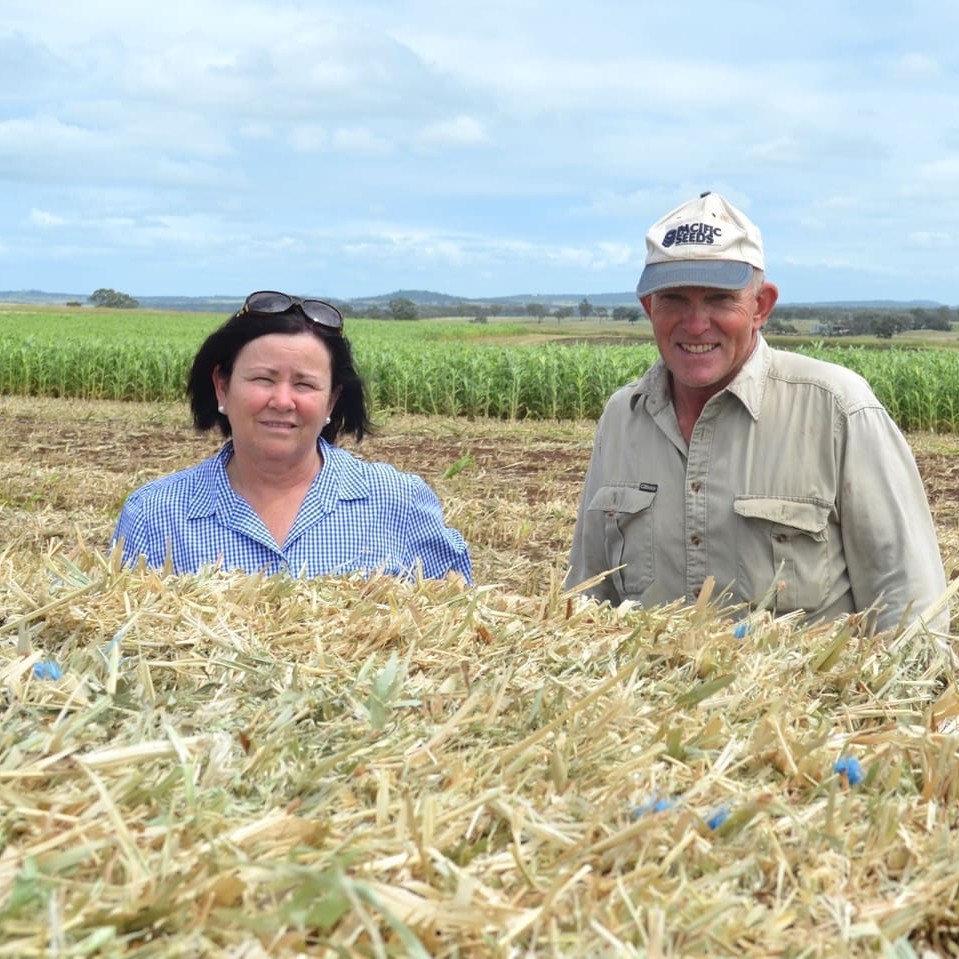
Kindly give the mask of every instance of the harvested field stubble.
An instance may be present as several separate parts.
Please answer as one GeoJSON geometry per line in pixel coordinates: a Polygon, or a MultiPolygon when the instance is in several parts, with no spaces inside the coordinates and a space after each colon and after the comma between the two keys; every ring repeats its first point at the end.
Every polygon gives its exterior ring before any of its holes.
{"type": "MultiPolygon", "coordinates": [[[[405,419],[387,424],[371,453],[424,473],[475,547],[478,586],[351,579],[308,582],[228,575],[173,578],[117,568],[101,548],[125,491],[146,477],[196,460],[212,443],[182,430],[183,410],[84,406],[55,426],[56,405],[3,400],[0,516],[0,956],[593,955],[798,955],[959,953],[959,745],[952,637],[869,635],[858,619],[810,628],[756,613],[744,622],[705,595],[695,607],[611,610],[571,601],[558,586],[591,433],[589,424],[506,425],[405,419]],[[469,453],[473,464],[444,480],[443,471],[469,453]]],[[[949,569],[956,569],[954,486],[928,477],[949,569]]],[[[923,457],[953,457],[953,439],[929,439],[923,457]]]]}

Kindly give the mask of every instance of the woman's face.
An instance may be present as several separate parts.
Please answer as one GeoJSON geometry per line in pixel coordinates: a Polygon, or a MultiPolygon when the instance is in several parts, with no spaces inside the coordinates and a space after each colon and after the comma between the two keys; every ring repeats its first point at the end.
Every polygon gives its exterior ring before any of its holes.
{"type": "Polygon", "coordinates": [[[309,457],[315,457],[317,439],[334,407],[339,391],[332,388],[332,361],[330,352],[322,340],[308,332],[293,334],[267,334],[250,341],[237,354],[231,376],[227,380],[217,368],[213,376],[218,401],[229,420],[236,454],[256,458],[264,465],[294,465],[309,457]]]}

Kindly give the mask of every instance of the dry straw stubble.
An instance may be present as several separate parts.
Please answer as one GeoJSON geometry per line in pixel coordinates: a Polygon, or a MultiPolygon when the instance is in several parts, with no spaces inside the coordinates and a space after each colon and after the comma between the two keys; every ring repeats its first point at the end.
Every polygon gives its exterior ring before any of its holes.
{"type": "Polygon", "coordinates": [[[96,943],[101,955],[399,954],[470,955],[641,953],[718,955],[870,949],[953,937],[959,849],[953,811],[959,790],[953,722],[959,710],[950,657],[920,631],[898,644],[862,632],[857,620],[807,629],[756,614],[744,633],[721,606],[605,611],[553,591],[537,599],[450,583],[343,580],[312,582],[225,575],[167,578],[150,571],[125,571],[93,553],[71,561],[55,553],[29,572],[4,568],[4,609],[42,594],[44,606],[9,616],[2,627],[4,716],[0,744],[2,955],[83,955],[96,943]],[[60,680],[38,679],[35,664],[54,658],[64,673],[60,680]],[[854,756],[864,775],[855,785],[835,764],[854,756]]]}
{"type": "MultiPolygon", "coordinates": [[[[312,582],[217,575],[175,578],[117,568],[100,548],[119,495],[110,470],[132,485],[143,456],[123,460],[124,439],[137,434],[162,457],[178,411],[153,411],[156,422],[125,423],[88,481],[72,459],[85,440],[78,429],[55,469],[76,470],[38,509],[12,447],[3,480],[5,546],[0,556],[0,956],[621,955],[919,954],[927,947],[947,955],[957,939],[956,720],[959,710],[949,637],[869,635],[858,619],[810,628],[756,614],[745,625],[710,594],[690,608],[602,610],[562,595],[559,570],[589,437],[588,426],[542,425],[521,436],[518,426],[396,420],[374,449],[409,469],[417,443],[445,466],[470,453],[474,464],[445,481],[436,462],[425,472],[477,546],[480,587],[373,579],[312,582]]],[[[35,464],[52,463],[58,446],[34,420],[31,424],[35,464]]],[[[956,568],[949,514],[939,512],[948,569],[956,568]]],[[[8,425],[38,412],[8,407],[8,425]]],[[[192,462],[198,450],[185,442],[178,455],[192,462]]],[[[128,411],[109,408],[112,425],[128,411]]]]}

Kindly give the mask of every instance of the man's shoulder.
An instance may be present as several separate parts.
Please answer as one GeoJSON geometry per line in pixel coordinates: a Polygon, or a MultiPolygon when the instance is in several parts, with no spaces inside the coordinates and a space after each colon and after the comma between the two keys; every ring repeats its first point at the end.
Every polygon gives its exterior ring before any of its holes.
{"type": "Polygon", "coordinates": [[[606,408],[611,410],[624,407],[630,411],[636,406],[636,397],[641,394],[654,396],[665,395],[668,388],[668,379],[664,364],[661,359],[655,362],[642,375],[619,387],[608,398],[606,408]]]}
{"type": "Polygon", "coordinates": [[[829,393],[853,402],[875,401],[874,393],[864,377],[852,370],[839,364],[798,353],[777,349],[770,349],[769,378],[780,383],[815,386],[829,393]]]}

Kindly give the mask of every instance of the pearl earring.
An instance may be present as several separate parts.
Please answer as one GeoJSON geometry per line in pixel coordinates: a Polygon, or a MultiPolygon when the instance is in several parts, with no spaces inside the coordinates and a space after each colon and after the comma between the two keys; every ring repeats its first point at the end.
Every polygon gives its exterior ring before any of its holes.
{"type": "Polygon", "coordinates": [[[331,417],[327,416],[325,420],[325,424],[328,425],[331,423],[331,417]]]}
{"type": "Polygon", "coordinates": [[[219,414],[224,415],[225,415],[225,408],[223,405],[219,405],[217,408],[219,414]]]}

